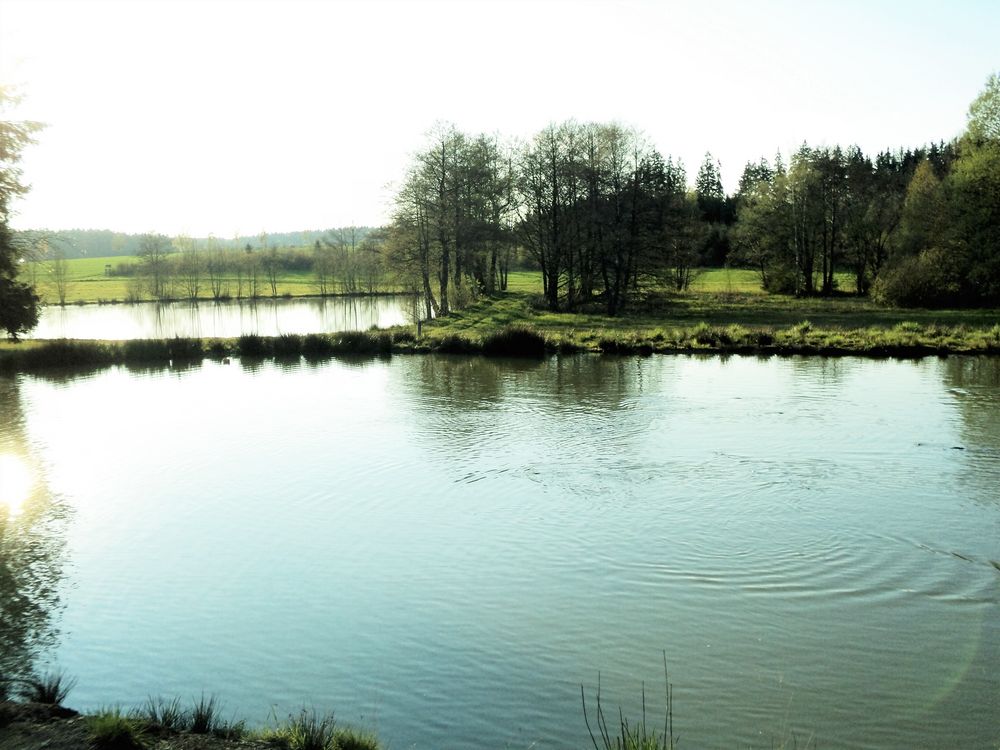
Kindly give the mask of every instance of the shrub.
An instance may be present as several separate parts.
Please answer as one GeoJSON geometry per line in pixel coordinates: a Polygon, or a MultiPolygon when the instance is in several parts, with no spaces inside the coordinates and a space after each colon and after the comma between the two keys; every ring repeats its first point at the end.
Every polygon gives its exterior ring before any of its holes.
{"type": "MultiPolygon", "coordinates": [[[[49,341],[39,346],[18,352],[17,363],[28,368],[94,366],[113,364],[115,358],[115,351],[103,343],[62,339],[49,341]]],[[[11,356],[11,363],[16,360],[11,356]]]]}
{"type": "Polygon", "coordinates": [[[222,358],[230,354],[229,348],[225,342],[220,340],[213,340],[207,347],[206,353],[213,357],[222,358]]]}
{"type": "Polygon", "coordinates": [[[200,699],[194,706],[191,712],[190,719],[190,732],[197,734],[207,734],[213,731],[216,727],[218,723],[218,708],[214,694],[206,697],[203,692],[200,699]]]}
{"type": "Polygon", "coordinates": [[[125,360],[129,362],[166,362],[172,358],[168,341],[160,339],[135,339],[126,341],[122,344],[122,349],[125,360]]]}
{"type": "Polygon", "coordinates": [[[25,680],[22,687],[19,691],[21,697],[26,701],[51,705],[61,705],[76,684],[76,678],[68,678],[64,672],[60,671],[45,674],[25,680]]]}
{"type": "Polygon", "coordinates": [[[369,336],[372,341],[374,351],[380,354],[390,354],[392,350],[393,340],[392,334],[386,331],[370,332],[369,336]]]}
{"type": "Polygon", "coordinates": [[[380,750],[377,738],[372,734],[349,727],[337,727],[332,713],[319,716],[312,710],[303,710],[297,715],[289,716],[287,721],[256,735],[263,741],[292,750],[380,750]]]}
{"type": "Polygon", "coordinates": [[[264,357],[268,353],[265,341],[262,337],[256,334],[244,334],[239,337],[237,346],[239,352],[242,356],[255,357],[264,357]]]}
{"type": "Polygon", "coordinates": [[[212,734],[217,737],[228,740],[239,741],[243,739],[247,733],[245,721],[241,720],[233,720],[231,721],[221,721],[212,729],[212,734]]]}
{"type": "Polygon", "coordinates": [[[903,258],[881,272],[872,288],[872,296],[874,300],[883,304],[904,307],[943,307],[961,302],[960,294],[961,288],[959,272],[952,254],[940,248],[928,248],[917,255],[903,258]]]}
{"type": "Polygon", "coordinates": [[[773,266],[767,270],[764,276],[762,285],[765,290],[772,294],[782,294],[791,295],[796,293],[797,289],[797,273],[794,268],[783,266],[773,266]]]}
{"type": "Polygon", "coordinates": [[[546,353],[546,338],[530,326],[514,324],[506,326],[498,331],[492,333],[485,337],[482,343],[482,352],[488,356],[529,357],[538,358],[544,357],[546,353]]]}
{"type": "Polygon", "coordinates": [[[747,339],[750,344],[759,347],[765,347],[773,345],[775,340],[773,334],[767,331],[758,330],[756,331],[752,331],[748,334],[747,339]]]}
{"type": "Polygon", "coordinates": [[[352,728],[345,727],[334,729],[333,746],[336,750],[379,750],[379,745],[375,735],[357,730],[352,728]]]}
{"type": "Polygon", "coordinates": [[[471,353],[477,350],[476,344],[466,337],[459,334],[452,333],[442,337],[437,341],[436,350],[443,353],[471,353]]]}
{"type": "Polygon", "coordinates": [[[302,338],[294,334],[283,334],[272,340],[274,356],[283,357],[294,357],[299,356],[302,350],[302,338]]]}
{"type": "Polygon", "coordinates": [[[331,714],[318,719],[314,712],[307,714],[304,710],[292,724],[289,739],[290,750],[328,750],[333,747],[334,731],[334,720],[331,714]]]}
{"type": "Polygon", "coordinates": [[[417,341],[415,333],[411,330],[405,329],[397,330],[393,333],[393,339],[395,343],[411,343],[417,341]]]}
{"type": "Polygon", "coordinates": [[[90,736],[90,745],[96,750],[143,750],[146,746],[146,739],[145,728],[140,720],[123,714],[118,707],[106,710],[86,719],[87,728],[90,736]]]}
{"type": "Polygon", "coordinates": [[[477,301],[480,296],[478,290],[471,284],[467,283],[452,287],[451,296],[451,306],[455,309],[460,309],[465,308],[477,301]]]}
{"type": "Polygon", "coordinates": [[[604,354],[624,354],[631,353],[634,347],[631,342],[624,339],[618,338],[602,337],[597,344],[598,349],[604,354]]]}
{"type": "Polygon", "coordinates": [[[812,329],[811,321],[805,320],[791,327],[792,333],[801,339],[805,338],[809,334],[812,329]]]}
{"type": "Polygon", "coordinates": [[[167,702],[162,698],[155,698],[149,697],[141,712],[143,716],[148,722],[169,730],[180,731],[187,727],[188,719],[180,704],[180,700],[176,697],[167,702]]]}
{"type": "Polygon", "coordinates": [[[301,352],[307,356],[320,356],[332,354],[334,350],[333,343],[328,336],[321,334],[308,334],[302,339],[301,352]]]}
{"type": "Polygon", "coordinates": [[[172,360],[185,360],[200,359],[204,354],[201,339],[176,337],[168,342],[168,351],[172,360]]]}
{"type": "Polygon", "coordinates": [[[390,354],[392,349],[392,334],[386,331],[376,330],[367,332],[357,331],[346,331],[337,335],[334,351],[349,353],[376,354],[390,354]]]}

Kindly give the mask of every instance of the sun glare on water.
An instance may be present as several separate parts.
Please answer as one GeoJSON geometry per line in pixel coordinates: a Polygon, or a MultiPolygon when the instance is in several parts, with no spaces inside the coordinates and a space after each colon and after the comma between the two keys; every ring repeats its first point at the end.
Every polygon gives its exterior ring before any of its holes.
{"type": "Polygon", "coordinates": [[[33,478],[32,473],[26,464],[18,457],[9,455],[0,455],[0,514],[7,513],[12,516],[18,515],[24,503],[28,498],[33,488],[33,478]]]}

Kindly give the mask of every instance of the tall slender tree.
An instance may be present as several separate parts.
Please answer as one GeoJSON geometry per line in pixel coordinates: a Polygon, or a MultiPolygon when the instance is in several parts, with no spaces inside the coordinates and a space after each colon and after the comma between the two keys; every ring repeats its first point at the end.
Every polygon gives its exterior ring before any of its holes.
{"type": "Polygon", "coordinates": [[[22,182],[22,171],[18,165],[23,149],[34,142],[34,136],[43,127],[40,123],[28,121],[16,121],[7,119],[7,111],[18,103],[19,99],[11,88],[0,85],[0,330],[5,330],[8,336],[16,339],[19,334],[28,332],[37,324],[39,299],[35,291],[30,285],[19,280],[18,274],[21,251],[9,224],[12,213],[11,201],[27,193],[29,187],[22,182]]]}

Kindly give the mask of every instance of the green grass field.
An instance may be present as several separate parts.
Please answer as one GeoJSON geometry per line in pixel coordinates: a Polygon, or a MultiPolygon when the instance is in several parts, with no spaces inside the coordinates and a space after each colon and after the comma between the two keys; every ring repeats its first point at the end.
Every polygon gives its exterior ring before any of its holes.
{"type": "MultiPolygon", "coordinates": [[[[118,256],[116,257],[72,259],[67,261],[68,267],[66,298],[67,304],[122,302],[129,301],[133,293],[129,290],[134,280],[127,276],[108,276],[108,265],[112,271],[120,264],[139,264],[141,259],[135,256],[118,256]]],[[[309,271],[296,272],[283,272],[277,283],[277,296],[306,296],[319,294],[314,277],[309,271]]],[[[44,304],[58,304],[58,293],[49,265],[45,263],[29,264],[22,273],[22,278],[33,280],[44,304]]],[[[258,283],[260,297],[271,297],[271,290],[266,275],[261,271],[258,283]]],[[[198,298],[208,299],[212,297],[207,273],[202,280],[198,298]]],[[[226,279],[231,295],[235,298],[237,285],[235,275],[228,275],[226,279]]],[[[179,297],[185,296],[179,284],[174,296],[179,297]]],[[[138,299],[151,299],[147,293],[142,293],[138,299]]]]}
{"type": "MultiPolygon", "coordinates": [[[[740,294],[766,295],[761,286],[757,272],[747,269],[723,268],[706,268],[699,270],[692,282],[690,291],[696,293],[740,294]]],[[[508,291],[532,294],[542,294],[541,273],[532,271],[511,271],[508,278],[508,291]]],[[[849,273],[836,273],[835,277],[840,290],[850,293],[856,289],[854,278],[849,273]]]]}
{"type": "MultiPolygon", "coordinates": [[[[120,264],[138,265],[142,259],[134,256],[68,259],[67,304],[111,302],[124,302],[130,299],[131,277],[107,275],[120,264]]],[[[754,271],[743,269],[704,269],[695,276],[690,293],[738,294],[766,297],[754,271]]],[[[316,295],[318,291],[313,275],[307,271],[283,273],[277,282],[277,296],[303,296],[316,295]]],[[[22,276],[34,282],[45,304],[57,304],[58,294],[48,263],[29,264],[22,276]]],[[[508,278],[508,290],[515,293],[542,294],[541,273],[534,271],[512,271],[508,278]]],[[[837,274],[841,290],[850,291],[855,287],[849,274],[837,274]]],[[[261,297],[271,297],[270,286],[262,273],[259,283],[261,297]]],[[[212,296],[207,277],[202,282],[199,296],[206,299],[212,296]]],[[[235,297],[236,277],[231,275],[226,278],[231,295],[235,297]]],[[[175,296],[183,296],[183,292],[177,288],[175,296]]],[[[149,296],[143,294],[140,298],[145,300],[149,296]]]]}

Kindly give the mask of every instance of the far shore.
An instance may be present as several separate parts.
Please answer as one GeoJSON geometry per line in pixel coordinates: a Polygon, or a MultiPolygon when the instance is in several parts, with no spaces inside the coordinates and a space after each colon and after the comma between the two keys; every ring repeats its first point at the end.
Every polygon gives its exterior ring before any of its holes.
{"type": "Polygon", "coordinates": [[[358,332],[263,337],[254,335],[223,339],[137,339],[120,341],[71,339],[0,341],[0,372],[28,372],[61,368],[98,368],[115,365],[160,366],[192,365],[207,359],[229,364],[233,357],[245,361],[301,359],[313,361],[340,356],[367,357],[431,353],[543,359],[547,356],[578,354],[645,356],[658,355],[853,356],[908,359],[957,355],[1000,355],[1000,324],[988,329],[902,325],[887,329],[877,328],[841,329],[817,328],[806,322],[783,328],[699,325],[655,330],[581,330],[556,335],[525,325],[504,326],[483,334],[452,332],[427,325],[419,338],[413,326],[358,332]]]}
{"type": "Polygon", "coordinates": [[[536,294],[514,291],[479,298],[461,309],[421,323],[381,329],[267,337],[249,334],[233,338],[188,338],[113,340],[0,340],[0,371],[27,371],[63,367],[98,367],[122,364],[153,366],[196,362],[204,359],[321,358],[344,355],[365,356],[435,353],[540,358],[555,354],[593,353],[606,355],[703,354],[854,356],[889,358],[1000,354],[1000,310],[968,309],[939,310],[887,308],[848,294],[830,298],[796,298],[743,293],[706,292],[650,295],[620,316],[607,316],[598,308],[581,308],[565,312],[548,310],[536,294]]]}

